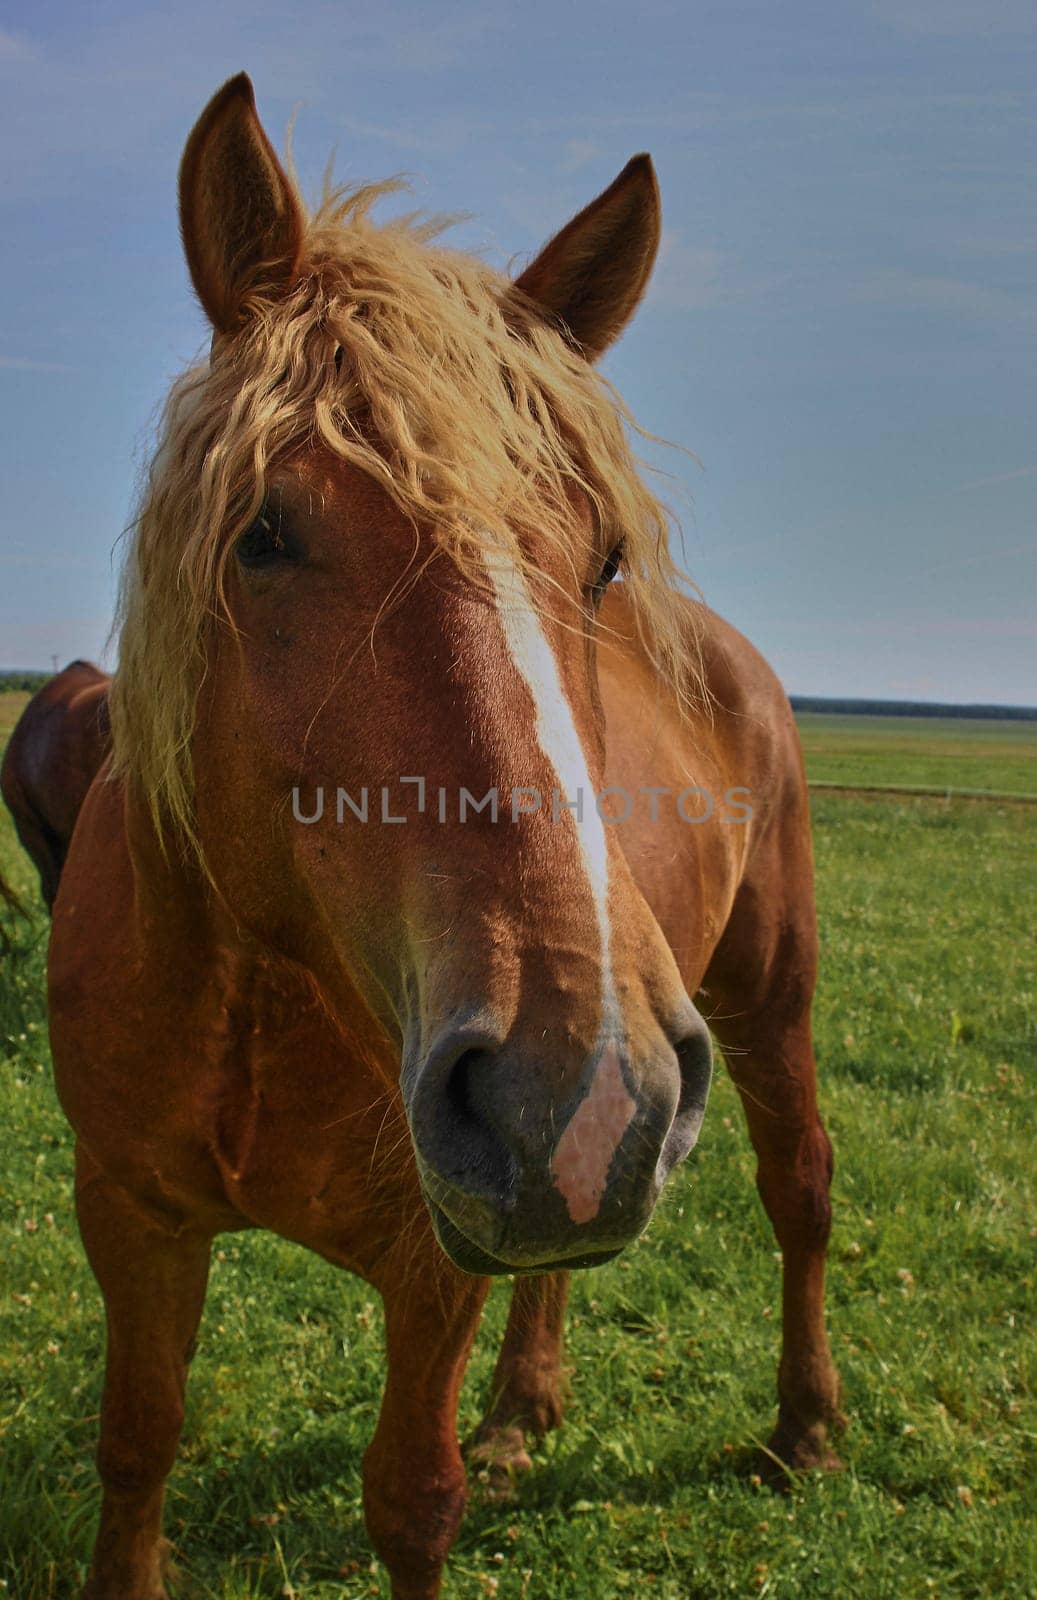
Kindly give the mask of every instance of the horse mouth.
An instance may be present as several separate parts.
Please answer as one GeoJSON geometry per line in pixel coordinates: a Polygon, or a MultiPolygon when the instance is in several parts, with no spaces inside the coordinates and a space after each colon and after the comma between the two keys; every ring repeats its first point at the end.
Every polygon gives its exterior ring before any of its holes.
{"type": "MultiPolygon", "coordinates": [[[[680,1082],[676,1105],[645,1100],[636,1119],[623,1129],[604,1173],[592,1170],[602,1180],[589,1208],[553,1180],[554,1169],[525,1171],[514,1158],[491,1160],[496,1152],[476,1142],[459,1139],[424,1150],[418,1135],[413,1140],[421,1189],[441,1249],[456,1266],[473,1275],[539,1274],[598,1266],[615,1258],[644,1231],[671,1170],[689,1154],[697,1139],[706,1107],[712,1071],[712,1049],[708,1032],[701,1024],[675,1047],[680,1082]],[[434,1156],[445,1150],[447,1170],[441,1170],[434,1156]],[[651,1167],[643,1156],[653,1148],[658,1152],[651,1167]]],[[[408,1107],[413,1132],[414,1111],[408,1107]]]]}
{"type": "Polygon", "coordinates": [[[464,1271],[474,1276],[537,1275],[562,1270],[571,1271],[602,1265],[618,1256],[624,1246],[555,1257],[549,1256],[531,1263],[505,1260],[491,1253],[470,1239],[435,1201],[426,1193],[426,1200],[438,1242],[450,1260],[464,1271]]]}

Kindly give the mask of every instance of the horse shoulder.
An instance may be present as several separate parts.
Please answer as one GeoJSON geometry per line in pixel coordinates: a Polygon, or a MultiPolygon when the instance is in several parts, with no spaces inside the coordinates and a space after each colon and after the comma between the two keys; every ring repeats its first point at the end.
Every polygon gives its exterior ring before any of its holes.
{"type": "Polygon", "coordinates": [[[779,680],[756,648],[730,624],[691,597],[687,599],[688,661],[685,704],[681,707],[641,645],[622,585],[615,585],[607,597],[598,656],[606,723],[607,781],[635,798],[629,824],[616,827],[635,878],[662,927],[691,993],[701,980],[762,838],[769,834],[773,818],[804,785],[794,718],[779,680]]]}

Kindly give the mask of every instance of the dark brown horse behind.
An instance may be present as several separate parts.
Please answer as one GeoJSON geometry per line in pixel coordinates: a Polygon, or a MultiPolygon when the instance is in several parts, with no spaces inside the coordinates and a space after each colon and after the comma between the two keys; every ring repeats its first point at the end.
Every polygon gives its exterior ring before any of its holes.
{"type": "Polygon", "coordinates": [[[41,892],[48,909],[52,908],[75,823],[87,792],[102,764],[110,746],[107,694],[110,678],[89,662],[76,659],[47,682],[28,703],[13,732],[0,771],[0,791],[14,819],[18,837],[39,871],[41,892]]]}

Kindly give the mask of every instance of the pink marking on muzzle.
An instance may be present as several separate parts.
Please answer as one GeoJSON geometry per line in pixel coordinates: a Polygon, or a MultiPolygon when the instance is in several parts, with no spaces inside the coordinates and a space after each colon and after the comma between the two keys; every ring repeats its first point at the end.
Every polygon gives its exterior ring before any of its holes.
{"type": "Polygon", "coordinates": [[[613,1159],[636,1109],[636,1104],[626,1089],[616,1046],[610,1041],[602,1052],[590,1089],[561,1136],[552,1158],[551,1169],[557,1188],[565,1199],[570,1218],[576,1224],[588,1223],[597,1216],[613,1159]]]}

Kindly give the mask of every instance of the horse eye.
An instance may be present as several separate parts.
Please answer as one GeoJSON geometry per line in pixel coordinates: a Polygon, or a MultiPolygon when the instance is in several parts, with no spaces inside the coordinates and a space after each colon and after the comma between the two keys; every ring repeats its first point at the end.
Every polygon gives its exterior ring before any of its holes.
{"type": "Polygon", "coordinates": [[[281,510],[265,503],[252,523],[238,539],[235,548],[237,558],[244,567],[251,570],[267,567],[292,558],[293,551],[284,526],[281,510]]]}
{"type": "Polygon", "coordinates": [[[594,594],[596,599],[600,599],[606,589],[616,576],[622,561],[624,552],[622,543],[614,548],[607,557],[598,579],[594,586],[594,594]]]}

